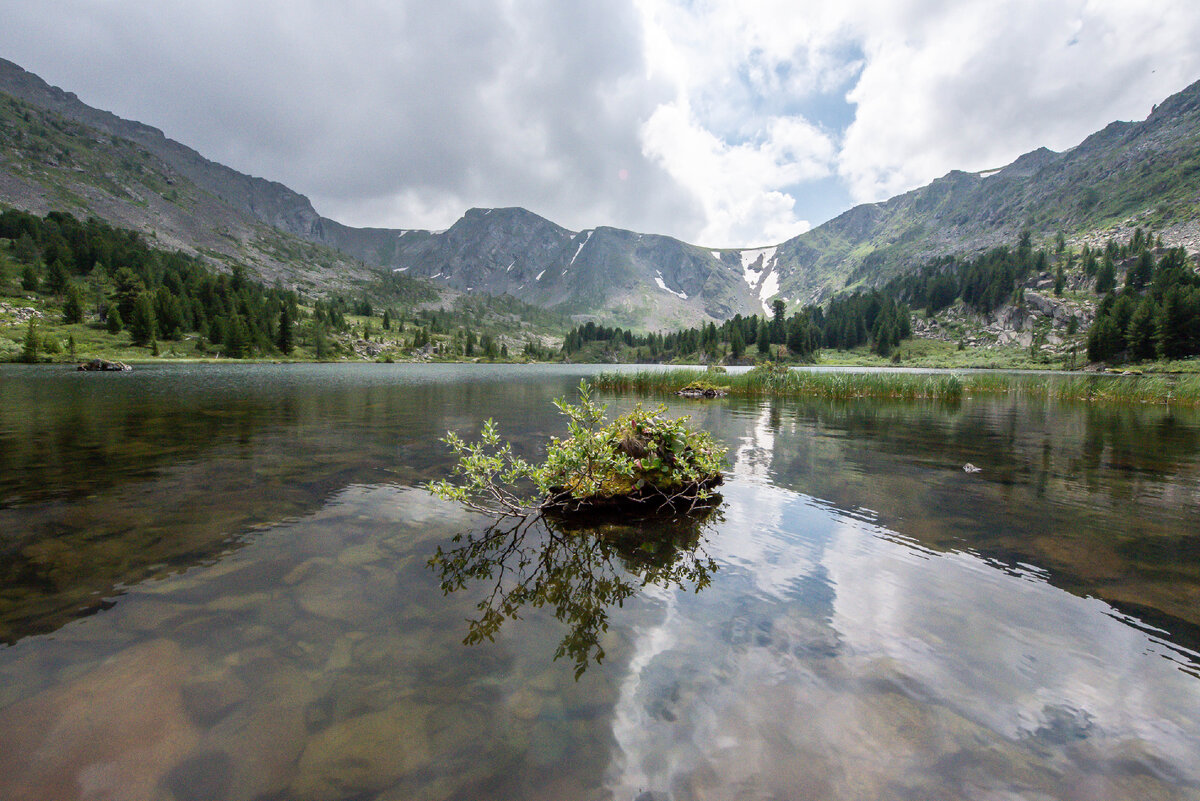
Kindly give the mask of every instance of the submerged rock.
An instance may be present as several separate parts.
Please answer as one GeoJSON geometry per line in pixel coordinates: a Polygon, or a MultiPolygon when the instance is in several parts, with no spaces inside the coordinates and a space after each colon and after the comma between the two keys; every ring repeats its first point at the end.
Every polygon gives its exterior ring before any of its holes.
{"type": "Polygon", "coordinates": [[[309,741],[300,759],[298,774],[290,789],[290,796],[301,800],[375,794],[389,787],[405,776],[428,765],[433,757],[424,727],[430,708],[406,702],[402,702],[385,710],[356,717],[333,724],[309,741]]]}
{"type": "Polygon", "coordinates": [[[159,797],[156,790],[165,770],[188,754],[199,742],[199,733],[186,712],[180,689],[190,668],[179,645],[164,639],[129,648],[75,679],[0,711],[0,797],[9,801],[43,801],[47,799],[115,798],[150,801],[159,797]]]}

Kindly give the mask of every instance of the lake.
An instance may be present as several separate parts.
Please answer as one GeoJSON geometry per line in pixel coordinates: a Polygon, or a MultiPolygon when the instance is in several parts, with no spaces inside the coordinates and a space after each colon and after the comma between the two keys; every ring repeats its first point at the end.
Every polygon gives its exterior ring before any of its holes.
{"type": "MultiPolygon", "coordinates": [[[[730,400],[667,403],[729,448],[722,507],[708,520],[489,529],[489,522],[430,496],[422,483],[448,476],[454,460],[439,439],[449,428],[472,438],[489,415],[518,452],[535,459],[566,424],[550,403],[594,369],[568,366],[400,365],[147,366],[127,374],[85,374],[57,368],[0,368],[0,799],[429,799],[1200,799],[1200,415],[1193,410],[1088,406],[1006,398],[964,399],[960,404],[730,400]]],[[[638,399],[601,396],[617,414],[638,399]]]]}

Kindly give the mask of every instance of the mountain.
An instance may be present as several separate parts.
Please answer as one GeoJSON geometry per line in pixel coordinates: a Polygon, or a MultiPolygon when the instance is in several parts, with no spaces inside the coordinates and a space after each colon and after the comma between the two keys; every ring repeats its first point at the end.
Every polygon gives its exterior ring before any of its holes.
{"type": "Polygon", "coordinates": [[[88,107],[71,94],[51,86],[12,63],[0,59],[0,202],[38,214],[61,209],[82,216],[94,215],[116,225],[140,231],[158,245],[204,256],[218,266],[241,262],[268,283],[278,282],[317,292],[351,289],[378,278],[364,263],[294,233],[298,229],[320,227],[320,220],[306,199],[277,183],[247,176],[210,161],[153,128],[88,107]]]}
{"type": "Polygon", "coordinates": [[[219,262],[243,261],[261,277],[320,291],[364,285],[375,277],[368,266],[383,267],[461,291],[513,295],[520,299],[623,325],[644,328],[676,326],[752,312],[760,306],[741,279],[737,259],[664,237],[606,228],[574,233],[523,209],[470,210],[446,232],[350,227],[318,214],[306,197],[279,183],[247,175],[207,159],[154,128],[88,106],[71,93],[52,86],[13,63],[0,59],[0,201],[34,212],[63,209],[139,230],[164,245],[211,256],[219,262]]]}
{"type": "Polygon", "coordinates": [[[936,255],[969,254],[1014,241],[1028,227],[1036,240],[1048,240],[1061,231],[1077,240],[1094,241],[1137,224],[1152,226],[1169,243],[1200,251],[1200,82],[1165,100],[1143,122],[1116,122],[1062,154],[1039,148],[1003,168],[977,173],[955,171],[923,187],[879,203],[861,205],[776,247],[708,250],[669,237],[604,227],[574,232],[521,208],[472,209],[445,231],[349,227],[319,214],[306,197],[279,183],[246,175],[207,159],[154,128],[91,107],[14,64],[0,59],[0,202],[37,212],[59,208],[140,230],[164,245],[202,254],[219,263],[244,262],[262,278],[316,291],[365,289],[382,268],[453,291],[502,295],[625,328],[658,329],[762,312],[777,297],[795,306],[822,301],[847,286],[873,286],[936,255]]]}
{"type": "Polygon", "coordinates": [[[511,295],[531,303],[598,318],[612,324],[651,329],[693,324],[699,320],[724,320],[738,313],[753,313],[759,308],[751,291],[721,252],[702,249],[672,238],[605,227],[572,232],[521,208],[472,209],[443,233],[407,232],[398,236],[388,264],[410,275],[445,281],[459,290],[511,295]]]}
{"type": "Polygon", "coordinates": [[[907,267],[916,266],[933,256],[970,253],[1015,242],[1023,228],[1029,228],[1035,240],[1048,241],[1061,231],[1070,239],[1097,242],[1111,233],[1127,236],[1136,225],[1152,227],[1170,245],[1182,245],[1192,252],[1200,251],[1200,81],[1157,105],[1145,121],[1113,123],[1061,154],[1040,147],[1000,169],[974,173],[955,171],[922,187],[879,203],[859,206],[779,246],[769,268],[779,276],[779,292],[792,303],[818,302],[849,283],[879,284],[907,267]]]}

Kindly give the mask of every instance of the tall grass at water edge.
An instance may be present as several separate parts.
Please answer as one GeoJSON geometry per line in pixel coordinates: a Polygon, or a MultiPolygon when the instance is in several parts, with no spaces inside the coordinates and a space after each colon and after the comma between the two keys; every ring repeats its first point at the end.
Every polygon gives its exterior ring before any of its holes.
{"type": "Polygon", "coordinates": [[[690,385],[710,385],[724,389],[733,397],[815,397],[836,400],[864,398],[957,401],[967,397],[1014,395],[1055,400],[1106,403],[1156,403],[1200,406],[1200,375],[1171,376],[1059,375],[870,373],[811,372],[807,371],[757,369],[738,375],[693,371],[602,373],[593,382],[598,389],[645,394],[670,394],[690,385]]]}

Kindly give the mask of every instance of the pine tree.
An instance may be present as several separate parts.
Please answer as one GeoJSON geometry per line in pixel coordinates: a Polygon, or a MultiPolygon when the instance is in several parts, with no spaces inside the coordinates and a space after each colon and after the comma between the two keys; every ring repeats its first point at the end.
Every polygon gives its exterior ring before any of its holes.
{"type": "Polygon", "coordinates": [[[50,264],[47,270],[46,283],[47,290],[54,295],[60,295],[65,291],[69,277],[69,273],[67,268],[62,259],[58,258],[50,264]]]}
{"type": "Polygon", "coordinates": [[[80,290],[76,284],[72,282],[68,287],[66,292],[66,296],[63,307],[63,321],[67,324],[77,324],[82,322],[84,313],[80,290]]]}
{"type": "Polygon", "coordinates": [[[28,232],[23,232],[16,240],[13,245],[13,254],[15,259],[19,262],[25,265],[32,265],[36,263],[41,256],[32,238],[28,232]]]}
{"type": "Polygon", "coordinates": [[[37,290],[40,282],[39,281],[37,270],[33,264],[25,264],[22,271],[21,286],[23,290],[32,292],[37,290]]]}
{"type": "Polygon", "coordinates": [[[109,306],[106,317],[106,329],[111,334],[118,334],[123,328],[123,321],[116,303],[109,306]]]}
{"type": "Polygon", "coordinates": [[[778,344],[785,342],[786,336],[786,326],[785,322],[786,304],[782,299],[776,299],[772,304],[772,320],[770,330],[770,342],[778,344]]]}
{"type": "Polygon", "coordinates": [[[151,299],[148,293],[143,292],[135,300],[128,327],[132,343],[139,346],[147,344],[155,335],[155,318],[151,299]]]}
{"type": "Polygon", "coordinates": [[[1105,361],[1116,355],[1119,350],[1117,342],[1119,333],[1112,318],[1108,316],[1103,316],[1098,318],[1090,329],[1087,343],[1088,359],[1092,362],[1105,361]]]}
{"type": "Polygon", "coordinates": [[[1096,285],[1095,290],[1097,294],[1104,294],[1112,290],[1115,286],[1115,266],[1111,256],[1106,254],[1097,272],[1096,285]]]}
{"type": "MultiPolygon", "coordinates": [[[[288,304],[283,304],[281,309],[278,328],[277,339],[277,346],[281,353],[285,354],[290,354],[294,348],[294,340],[293,323],[290,310],[288,304]]],[[[385,311],[385,324],[387,319],[385,311]]]]}
{"type": "Polygon", "coordinates": [[[241,316],[235,313],[229,320],[226,328],[225,339],[225,348],[227,356],[231,358],[242,358],[246,355],[250,342],[250,335],[244,320],[241,316]]]}
{"type": "Polygon", "coordinates": [[[22,350],[21,361],[27,363],[37,363],[39,356],[40,342],[40,338],[37,331],[36,319],[31,317],[28,322],[22,350]]]}
{"type": "Polygon", "coordinates": [[[760,321],[758,331],[756,335],[756,346],[759,354],[764,356],[769,353],[770,337],[767,324],[764,320],[760,321]]]}
{"type": "Polygon", "coordinates": [[[315,324],[313,333],[314,343],[314,349],[315,357],[319,360],[326,357],[328,350],[324,326],[320,324],[315,324]]]}
{"type": "Polygon", "coordinates": [[[1186,358],[1190,353],[1188,332],[1189,316],[1183,288],[1177,284],[1169,290],[1164,297],[1157,322],[1158,353],[1166,359],[1177,359],[1186,358]]]}
{"type": "Polygon", "coordinates": [[[1140,302],[1130,319],[1126,332],[1126,340],[1132,359],[1136,361],[1151,359],[1155,357],[1156,347],[1155,305],[1151,299],[1147,297],[1140,302]]]}
{"type": "Polygon", "coordinates": [[[730,346],[732,357],[739,360],[744,354],[746,346],[741,330],[741,326],[734,326],[731,337],[730,346]]]}

